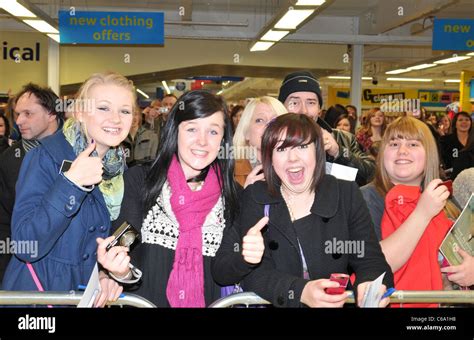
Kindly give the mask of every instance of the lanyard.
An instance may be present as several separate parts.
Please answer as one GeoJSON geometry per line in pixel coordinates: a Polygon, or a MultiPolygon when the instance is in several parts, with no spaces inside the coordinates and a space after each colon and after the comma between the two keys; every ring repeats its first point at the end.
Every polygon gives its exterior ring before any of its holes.
{"type": "Polygon", "coordinates": [[[297,239],[300,252],[301,260],[302,260],[303,270],[303,277],[306,279],[310,279],[309,274],[308,268],[307,265],[302,249],[301,245],[299,241],[299,239],[297,239]]]}

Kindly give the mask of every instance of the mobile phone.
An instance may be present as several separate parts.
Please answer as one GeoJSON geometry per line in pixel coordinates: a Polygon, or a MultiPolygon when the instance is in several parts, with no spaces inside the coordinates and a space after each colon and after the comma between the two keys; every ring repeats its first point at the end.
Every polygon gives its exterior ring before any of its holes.
{"type": "Polygon", "coordinates": [[[59,173],[63,173],[67,172],[70,168],[73,162],[68,160],[63,160],[60,168],[59,173]]]}
{"type": "Polygon", "coordinates": [[[448,189],[450,193],[450,196],[453,195],[453,182],[452,180],[448,180],[443,182],[439,185],[445,185],[448,189]]]}
{"type": "Polygon", "coordinates": [[[338,282],[339,283],[339,287],[334,287],[326,288],[325,290],[327,294],[335,295],[337,294],[341,294],[345,292],[349,279],[349,275],[341,273],[332,273],[330,277],[330,281],[338,282]]]}
{"type": "Polygon", "coordinates": [[[324,129],[330,133],[332,133],[332,129],[333,130],[329,124],[324,120],[320,118],[318,118],[317,121],[316,121],[319,126],[324,129]]]}

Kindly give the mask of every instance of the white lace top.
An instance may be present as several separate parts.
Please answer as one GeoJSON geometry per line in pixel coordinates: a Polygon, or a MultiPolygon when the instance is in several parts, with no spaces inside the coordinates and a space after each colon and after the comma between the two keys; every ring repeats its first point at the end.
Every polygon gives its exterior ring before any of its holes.
{"type": "MultiPolygon", "coordinates": [[[[153,244],[157,244],[169,249],[176,249],[179,233],[179,225],[174,214],[170,203],[171,191],[167,181],[163,186],[162,191],[155,204],[149,211],[143,223],[141,231],[143,243],[153,244]]],[[[221,196],[218,201],[211,211],[207,216],[202,228],[203,246],[202,252],[204,256],[209,256],[214,257],[221,243],[225,226],[224,209],[223,200],[221,196]]]]}

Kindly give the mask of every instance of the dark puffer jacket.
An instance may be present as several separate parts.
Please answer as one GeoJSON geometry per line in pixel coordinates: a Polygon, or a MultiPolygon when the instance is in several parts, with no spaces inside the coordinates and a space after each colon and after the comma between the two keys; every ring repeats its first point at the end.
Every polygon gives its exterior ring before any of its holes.
{"type": "MultiPolygon", "coordinates": [[[[335,129],[331,129],[332,134],[339,146],[339,154],[337,157],[327,156],[327,161],[347,166],[353,167],[358,169],[356,181],[359,186],[363,186],[372,180],[375,173],[375,160],[372,156],[361,151],[354,135],[347,132],[335,129]]],[[[329,129],[327,123],[319,117],[317,122],[322,128],[329,129]]]]}

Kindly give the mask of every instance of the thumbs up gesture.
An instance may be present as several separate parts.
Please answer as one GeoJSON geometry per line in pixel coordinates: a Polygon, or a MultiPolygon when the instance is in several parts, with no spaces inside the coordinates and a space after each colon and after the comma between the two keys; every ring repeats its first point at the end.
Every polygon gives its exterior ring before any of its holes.
{"type": "Polygon", "coordinates": [[[249,229],[246,235],[244,236],[242,246],[242,254],[245,261],[252,264],[256,264],[260,263],[265,249],[263,237],[261,231],[269,221],[269,218],[265,216],[259,222],[249,229]]]}
{"type": "Polygon", "coordinates": [[[96,144],[93,140],[90,145],[82,152],[80,153],[71,165],[70,169],[66,172],[64,174],[68,179],[77,185],[82,186],[89,186],[97,184],[102,181],[102,174],[103,172],[101,159],[98,157],[90,157],[91,153],[95,150],[96,144]]]}

